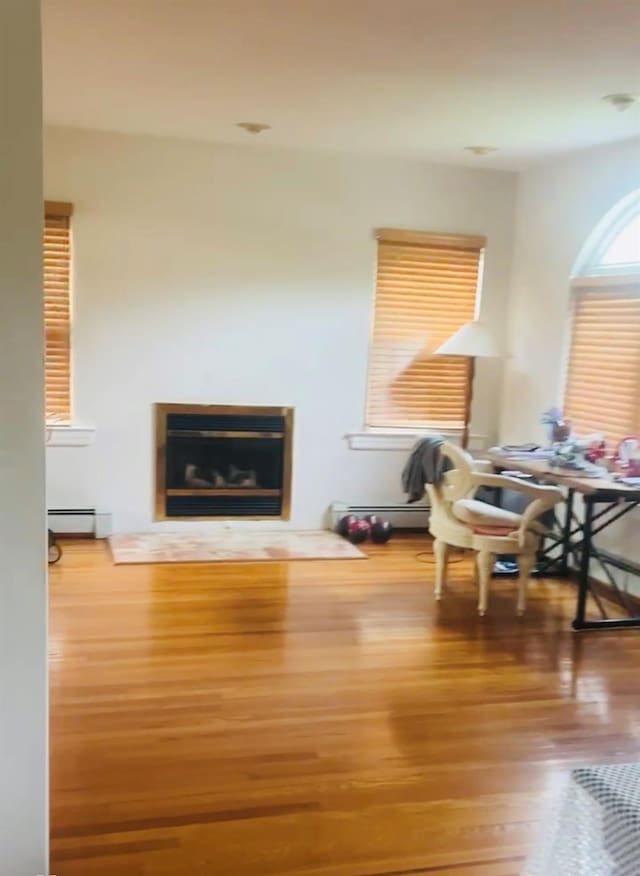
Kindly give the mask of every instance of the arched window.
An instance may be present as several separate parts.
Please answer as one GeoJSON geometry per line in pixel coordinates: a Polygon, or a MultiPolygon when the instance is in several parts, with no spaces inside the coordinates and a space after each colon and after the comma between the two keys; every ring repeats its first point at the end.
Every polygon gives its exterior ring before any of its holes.
{"type": "Polygon", "coordinates": [[[609,269],[640,271],[640,211],[617,234],[608,246],[602,256],[600,268],[603,272],[609,269]]]}
{"type": "Polygon", "coordinates": [[[572,318],[565,397],[565,413],[578,434],[602,432],[610,444],[628,435],[640,435],[640,192],[636,192],[611,211],[599,225],[588,241],[578,261],[576,275],[572,279],[572,318]]]}

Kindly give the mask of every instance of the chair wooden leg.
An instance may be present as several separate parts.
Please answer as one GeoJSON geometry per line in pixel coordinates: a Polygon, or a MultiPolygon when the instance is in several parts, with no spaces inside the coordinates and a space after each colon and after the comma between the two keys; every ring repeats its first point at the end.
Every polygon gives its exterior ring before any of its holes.
{"type": "Polygon", "coordinates": [[[479,593],[478,612],[480,616],[485,616],[488,604],[489,586],[494,564],[494,557],[492,553],[487,551],[480,551],[477,555],[477,565],[479,584],[479,593]]]}
{"type": "Polygon", "coordinates": [[[528,586],[535,561],[535,555],[532,553],[520,554],[518,560],[519,569],[518,588],[517,613],[520,617],[524,614],[526,607],[528,586]]]}
{"type": "Polygon", "coordinates": [[[441,598],[443,589],[446,582],[449,549],[449,545],[444,541],[440,539],[435,539],[433,546],[436,564],[435,597],[438,602],[441,598]]]}

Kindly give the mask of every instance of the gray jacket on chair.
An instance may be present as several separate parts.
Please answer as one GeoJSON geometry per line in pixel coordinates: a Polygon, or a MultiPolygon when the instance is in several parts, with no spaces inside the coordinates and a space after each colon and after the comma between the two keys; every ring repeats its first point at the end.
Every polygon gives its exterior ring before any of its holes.
{"type": "Polygon", "coordinates": [[[413,448],[402,473],[402,481],[403,491],[408,494],[408,503],[416,502],[425,495],[425,483],[436,484],[440,482],[444,473],[449,467],[448,460],[442,455],[441,450],[444,441],[442,437],[435,435],[419,440],[413,448]]]}

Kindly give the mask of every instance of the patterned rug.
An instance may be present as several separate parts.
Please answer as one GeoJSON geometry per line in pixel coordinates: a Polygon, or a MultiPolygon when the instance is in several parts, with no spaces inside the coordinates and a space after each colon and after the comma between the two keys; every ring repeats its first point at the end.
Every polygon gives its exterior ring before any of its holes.
{"type": "Polygon", "coordinates": [[[213,562],[238,562],[277,561],[319,559],[363,559],[367,556],[352,544],[331,532],[323,531],[283,532],[266,532],[226,531],[204,534],[158,533],[122,534],[112,535],[109,540],[114,562],[118,564],[213,562]]]}

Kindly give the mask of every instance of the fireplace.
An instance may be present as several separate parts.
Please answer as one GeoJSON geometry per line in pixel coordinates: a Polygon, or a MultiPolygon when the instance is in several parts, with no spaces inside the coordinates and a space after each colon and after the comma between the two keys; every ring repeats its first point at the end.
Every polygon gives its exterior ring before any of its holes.
{"type": "Polygon", "coordinates": [[[293,417],[293,408],[170,404],[155,404],[156,472],[155,519],[213,519],[217,518],[290,519],[290,505],[293,417]]]}

